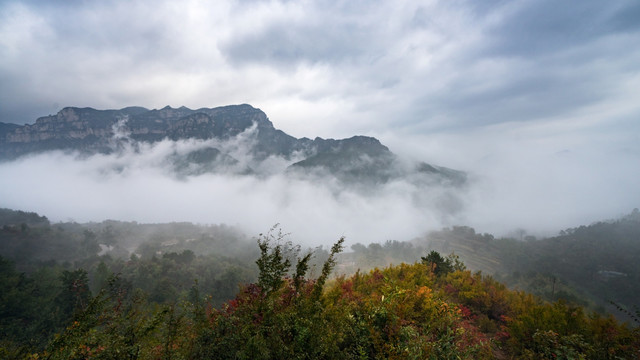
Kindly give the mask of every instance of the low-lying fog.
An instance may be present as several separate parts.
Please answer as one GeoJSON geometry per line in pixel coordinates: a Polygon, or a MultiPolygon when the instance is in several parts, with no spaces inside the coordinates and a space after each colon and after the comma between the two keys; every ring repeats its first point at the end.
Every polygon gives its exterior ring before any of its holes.
{"type": "MultiPolygon", "coordinates": [[[[448,189],[440,187],[419,188],[408,181],[395,181],[368,192],[342,187],[333,179],[304,180],[285,175],[282,171],[292,162],[272,157],[260,170],[262,175],[205,174],[194,176],[177,176],[167,156],[210,145],[212,141],[164,141],[151,145],[129,146],[121,153],[86,157],[60,152],[51,152],[0,164],[0,207],[39,212],[55,222],[64,221],[88,222],[109,219],[149,223],[183,221],[205,224],[237,225],[251,236],[264,232],[277,223],[298,242],[310,245],[329,244],[344,234],[350,243],[382,242],[386,240],[409,240],[430,230],[453,225],[471,225],[479,232],[489,232],[499,236],[519,228],[536,235],[551,235],[562,229],[616,217],[638,206],[640,167],[627,166],[638,159],[636,152],[599,153],[586,147],[576,147],[577,151],[509,151],[509,149],[535,149],[535,142],[520,140],[489,143],[483,136],[473,140],[442,136],[428,140],[417,138],[409,140],[382,136],[382,140],[392,151],[436,164],[469,171],[469,185],[464,189],[448,189]]],[[[236,147],[234,155],[251,166],[251,160],[236,142],[216,146],[236,147]]]]}

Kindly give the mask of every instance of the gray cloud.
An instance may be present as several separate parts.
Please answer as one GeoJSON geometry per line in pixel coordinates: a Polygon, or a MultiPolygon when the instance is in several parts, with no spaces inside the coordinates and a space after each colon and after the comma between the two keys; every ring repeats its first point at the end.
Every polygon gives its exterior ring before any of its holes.
{"type": "Polygon", "coordinates": [[[326,24],[304,25],[280,23],[258,33],[248,35],[240,39],[232,39],[229,44],[225,44],[221,46],[223,53],[227,54],[232,63],[254,62],[272,64],[276,66],[290,66],[302,62],[339,63],[347,59],[357,58],[366,51],[367,44],[365,42],[369,37],[368,29],[362,29],[350,24],[340,24],[328,26],[326,24]]]}
{"type": "MultiPolygon", "coordinates": [[[[640,35],[640,4],[631,0],[564,2],[519,0],[515,1],[351,1],[347,2],[223,1],[207,4],[197,1],[110,1],[106,2],[8,1],[0,3],[0,121],[26,123],[70,105],[117,109],[134,104],[155,109],[168,105],[196,108],[247,102],[265,111],[277,127],[297,137],[345,137],[362,134],[380,137],[392,150],[433,163],[472,171],[490,187],[508,188],[509,197],[520,202],[493,202],[495,212],[484,212],[500,220],[533,202],[529,218],[544,210],[543,198],[557,199],[555,206],[568,219],[593,219],[597,209],[606,209],[608,213],[623,212],[640,198],[631,181],[637,167],[640,106],[636,98],[640,85],[640,35]],[[572,192],[572,182],[583,185],[573,198],[557,195],[572,192]],[[551,187],[554,178],[560,185],[546,196],[543,190],[551,187]],[[535,163],[536,172],[520,164],[535,163]],[[530,188],[536,189],[529,200],[526,195],[530,188]],[[565,158],[552,155],[567,150],[565,158]],[[513,177],[503,185],[499,180],[513,177]]],[[[470,211],[467,222],[480,224],[478,212],[470,211]]]]}
{"type": "Polygon", "coordinates": [[[638,23],[630,20],[639,12],[637,2],[629,1],[617,1],[609,3],[603,3],[599,1],[583,1],[576,3],[560,3],[556,1],[520,1],[515,3],[515,8],[504,20],[489,28],[489,32],[495,43],[489,49],[499,55],[508,56],[539,57],[577,47],[585,46],[603,37],[614,35],[619,32],[638,31],[638,23]]]}

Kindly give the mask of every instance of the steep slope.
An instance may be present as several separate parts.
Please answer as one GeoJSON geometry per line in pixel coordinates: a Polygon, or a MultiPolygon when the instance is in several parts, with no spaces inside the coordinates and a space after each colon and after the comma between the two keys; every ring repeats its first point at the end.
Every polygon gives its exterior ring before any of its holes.
{"type": "Polygon", "coordinates": [[[640,236],[640,212],[635,208],[631,213],[617,220],[600,222],[585,226],[564,230],[557,236],[538,240],[529,236],[522,240],[507,238],[496,239],[492,235],[476,233],[473,228],[460,226],[433,232],[423,238],[413,240],[415,244],[447,254],[454,252],[472,269],[495,275],[510,286],[526,290],[549,300],[556,300],[560,298],[596,308],[602,311],[607,310],[623,319],[629,320],[612,306],[611,302],[630,310],[640,306],[637,295],[640,291],[640,236]]]}
{"type": "Polygon", "coordinates": [[[300,173],[313,174],[324,171],[332,174],[344,181],[353,181],[357,179],[365,179],[373,183],[385,183],[397,172],[396,156],[390,152],[388,148],[380,143],[377,139],[363,136],[355,136],[351,138],[340,140],[315,138],[309,145],[312,154],[306,158],[291,165],[290,170],[300,173]]]}
{"type": "Polygon", "coordinates": [[[175,108],[168,107],[150,110],[140,107],[130,107],[118,110],[98,110],[90,108],[66,107],[56,114],[38,118],[34,124],[21,126],[13,124],[0,124],[0,161],[12,161],[22,156],[54,150],[75,152],[85,155],[118,153],[127,150],[139,151],[139,143],[151,144],[163,141],[201,141],[197,147],[186,153],[176,152],[167,159],[180,176],[198,175],[210,172],[229,172],[237,174],[254,174],[266,159],[276,157],[288,162],[288,173],[311,177],[331,175],[343,183],[379,184],[400,178],[427,185],[438,183],[459,186],[465,182],[467,176],[462,172],[423,163],[408,165],[401,160],[375,138],[360,136],[337,140],[317,138],[313,140],[306,138],[298,139],[275,128],[264,112],[249,105],[243,104],[193,110],[185,107],[175,108]]]}

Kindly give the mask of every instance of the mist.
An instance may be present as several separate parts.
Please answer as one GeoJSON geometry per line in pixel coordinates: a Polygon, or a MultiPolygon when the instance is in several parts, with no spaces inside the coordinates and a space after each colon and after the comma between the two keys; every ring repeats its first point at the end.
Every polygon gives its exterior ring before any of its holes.
{"type": "Polygon", "coordinates": [[[519,228],[540,236],[552,235],[563,229],[619,216],[635,208],[640,197],[634,184],[640,176],[640,168],[627,166],[637,158],[634,151],[604,150],[579,144],[556,143],[550,138],[544,147],[539,147],[541,139],[533,137],[509,141],[499,141],[487,134],[459,136],[435,135],[428,141],[421,137],[405,138],[383,136],[405,159],[411,157],[468,171],[470,181],[463,187],[419,183],[406,178],[374,186],[347,186],[328,174],[299,176],[286,170],[288,166],[299,159],[274,157],[259,161],[250,154],[257,129],[253,127],[234,138],[227,140],[165,140],[152,144],[134,142],[121,132],[114,131],[113,153],[90,155],[58,151],[43,153],[0,164],[0,206],[39,213],[56,222],[99,222],[107,219],[148,223],[184,221],[202,224],[224,224],[236,226],[251,236],[264,232],[277,223],[299,243],[309,246],[327,245],[344,235],[350,243],[383,242],[387,240],[409,240],[431,231],[454,225],[474,226],[478,232],[488,232],[502,237],[519,228]],[[175,158],[209,146],[221,149],[238,161],[231,166],[218,167],[216,173],[200,172],[194,167],[176,167],[175,158]],[[551,151],[556,146],[571,145],[573,150],[551,151]]]}
{"type": "Polygon", "coordinates": [[[328,174],[299,176],[284,170],[297,160],[274,157],[258,162],[251,155],[252,135],[256,128],[252,128],[229,141],[207,140],[165,140],[154,144],[130,142],[122,133],[115,137],[119,151],[109,154],[85,155],[58,151],[39,154],[0,164],[0,206],[38,212],[53,221],[98,222],[106,219],[152,223],[183,221],[205,224],[224,224],[237,226],[251,236],[264,232],[277,223],[300,243],[311,246],[326,245],[345,235],[351,243],[381,242],[390,239],[408,239],[455,222],[461,206],[461,196],[445,186],[423,186],[407,180],[398,180],[374,187],[346,186],[328,174]],[[231,154],[239,163],[221,172],[197,174],[177,170],[173,158],[211,145],[231,154]],[[249,166],[255,171],[248,175],[238,171],[249,166]]]}
{"type": "Polygon", "coordinates": [[[640,143],[633,119],[627,118],[618,121],[618,128],[605,128],[606,119],[598,119],[598,115],[586,115],[577,119],[552,119],[542,124],[515,122],[484,127],[470,128],[453,132],[435,132],[429,135],[407,136],[400,133],[387,133],[378,135],[394,152],[407,157],[421,157],[423,161],[439,163],[469,172],[469,190],[461,195],[464,199],[464,208],[455,219],[461,225],[472,226],[479,232],[485,232],[500,236],[508,235],[518,228],[536,236],[554,236],[561,230],[617,218],[640,206],[640,189],[637,185],[640,178],[640,143]],[[631,131],[620,131],[627,128],[631,131]]]}

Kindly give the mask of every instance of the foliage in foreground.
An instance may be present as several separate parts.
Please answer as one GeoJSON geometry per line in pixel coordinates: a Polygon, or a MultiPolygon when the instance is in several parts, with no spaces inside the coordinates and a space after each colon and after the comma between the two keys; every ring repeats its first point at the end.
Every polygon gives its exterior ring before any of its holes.
{"type": "Polygon", "coordinates": [[[525,293],[511,291],[491,278],[464,270],[462,264],[449,261],[453,266],[437,274],[431,259],[447,263],[447,259],[431,254],[421,263],[395,266],[328,281],[337,254],[342,248],[342,239],[333,246],[318,278],[308,279],[310,255],[299,255],[299,250],[268,235],[259,240],[261,255],[258,261],[260,272],[258,283],[245,285],[233,300],[216,309],[193,288],[188,301],[179,304],[150,306],[141,293],[130,293],[120,285],[117,277],[112,277],[107,288],[89,302],[70,325],[49,344],[46,350],[31,357],[54,359],[314,359],[480,359],[502,358],[543,359],[631,359],[640,357],[640,331],[617,323],[613,318],[584,313],[582,308],[561,302],[547,303],[525,293]]]}

